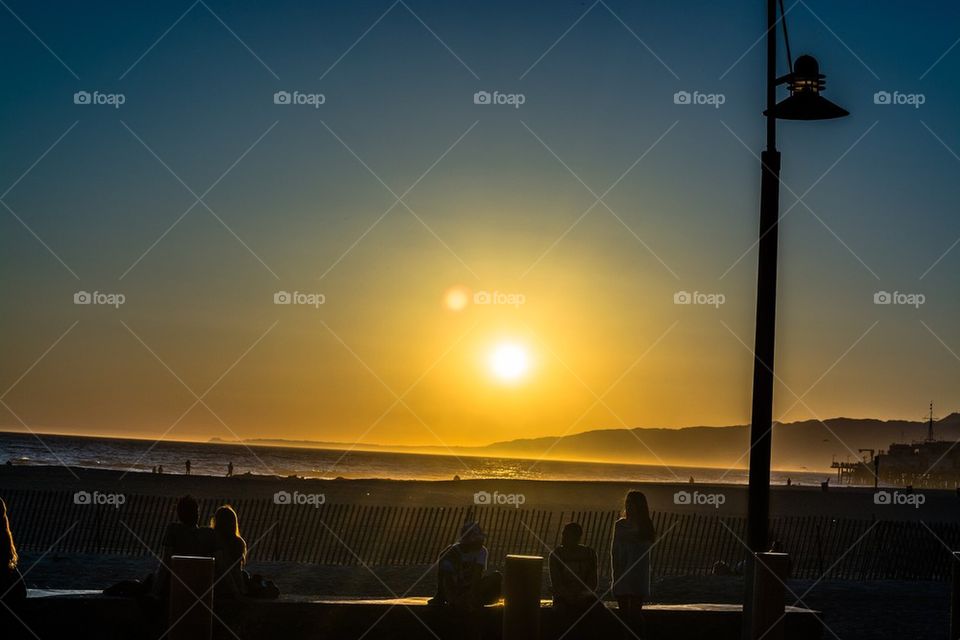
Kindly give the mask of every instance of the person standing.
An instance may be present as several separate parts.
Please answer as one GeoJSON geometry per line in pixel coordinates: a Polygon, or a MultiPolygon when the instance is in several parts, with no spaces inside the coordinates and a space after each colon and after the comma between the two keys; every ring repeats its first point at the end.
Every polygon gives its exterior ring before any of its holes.
{"type": "Polygon", "coordinates": [[[226,477],[232,477],[233,475],[234,470],[234,466],[232,461],[229,461],[227,469],[227,472],[226,477]]]}
{"type": "Polygon", "coordinates": [[[188,458],[185,462],[185,469],[186,475],[190,475],[191,473],[191,462],[188,458]]]}
{"type": "Polygon", "coordinates": [[[618,603],[618,608],[625,621],[638,636],[643,637],[643,620],[642,609],[644,602],[650,595],[650,551],[654,541],[655,533],[646,498],[642,491],[629,491],[625,499],[624,514],[615,524],[611,555],[613,583],[612,592],[618,603]]]}

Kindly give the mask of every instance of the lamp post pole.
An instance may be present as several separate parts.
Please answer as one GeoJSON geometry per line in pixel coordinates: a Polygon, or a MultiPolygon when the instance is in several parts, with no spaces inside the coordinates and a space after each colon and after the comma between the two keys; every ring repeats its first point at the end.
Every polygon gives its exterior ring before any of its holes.
{"type": "Polygon", "coordinates": [[[768,551],[769,493],[771,458],[775,341],[780,167],[780,154],[776,148],[776,78],[777,0],[767,0],[768,12],[766,90],[767,111],[766,120],[766,146],[761,155],[762,173],[760,207],[756,318],[748,483],[748,521],[747,542],[752,552],[768,551]]]}

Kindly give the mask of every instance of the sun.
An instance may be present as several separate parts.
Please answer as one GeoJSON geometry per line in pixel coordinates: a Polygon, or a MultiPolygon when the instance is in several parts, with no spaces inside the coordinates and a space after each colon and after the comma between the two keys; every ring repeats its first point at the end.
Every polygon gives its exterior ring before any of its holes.
{"type": "Polygon", "coordinates": [[[530,359],[527,351],[522,345],[511,342],[504,342],[495,346],[489,357],[490,370],[494,377],[503,382],[517,382],[526,376],[530,368],[530,359]]]}

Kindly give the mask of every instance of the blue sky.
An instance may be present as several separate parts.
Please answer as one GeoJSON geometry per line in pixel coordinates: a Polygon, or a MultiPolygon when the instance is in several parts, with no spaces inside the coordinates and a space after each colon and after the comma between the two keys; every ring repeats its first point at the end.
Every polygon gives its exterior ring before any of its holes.
{"type": "MultiPolygon", "coordinates": [[[[602,427],[728,424],[748,421],[752,333],[759,166],[755,157],[762,145],[764,3],[410,2],[140,3],[9,3],[0,15],[5,71],[0,168],[7,324],[3,370],[7,427],[177,437],[278,435],[378,442],[468,443],[602,427]],[[538,364],[528,387],[502,390],[467,372],[473,352],[501,336],[523,341],[538,364]],[[452,286],[524,294],[524,308],[473,309],[452,315],[441,303],[452,286]],[[327,302],[314,312],[271,304],[278,291],[322,292],[327,302]],[[76,291],[123,293],[122,307],[73,304],[76,291]],[[723,294],[720,308],[673,304],[678,291],[723,294]],[[522,106],[474,104],[477,91],[524,95],[522,106]],[[277,91],[324,95],[321,106],[274,104],[277,91]],[[720,107],[674,104],[677,91],[724,96],[720,107]],[[73,103],[80,92],[123,95],[122,106],[73,103]]],[[[931,398],[946,412],[955,409],[960,347],[956,286],[960,160],[958,6],[786,1],[793,54],[814,53],[827,77],[827,97],[852,111],[843,121],[780,124],[783,166],[781,258],[777,414],[785,420],[840,415],[919,418],[931,398]],[[873,304],[879,290],[924,295],[921,306],[873,304]],[[922,97],[923,104],[875,104],[876,92],[922,97]]]]}

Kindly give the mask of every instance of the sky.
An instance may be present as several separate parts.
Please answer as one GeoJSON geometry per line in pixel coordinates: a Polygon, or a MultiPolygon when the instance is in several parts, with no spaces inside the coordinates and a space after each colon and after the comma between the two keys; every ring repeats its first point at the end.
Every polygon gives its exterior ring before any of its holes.
{"type": "MultiPolygon", "coordinates": [[[[0,422],[7,429],[168,439],[275,438],[410,445],[467,445],[604,428],[742,424],[749,422],[763,98],[765,3],[543,2],[274,2],[264,6],[224,1],[39,3],[10,0],[0,12],[5,94],[0,106],[0,238],[4,319],[0,422]]],[[[955,275],[960,264],[960,122],[955,116],[960,93],[960,7],[952,4],[786,2],[792,55],[814,54],[827,77],[825,95],[853,115],[830,122],[780,122],[778,145],[783,154],[775,418],[786,421],[839,416],[921,419],[931,399],[940,415],[956,410],[960,360],[960,310],[955,275]]]]}

